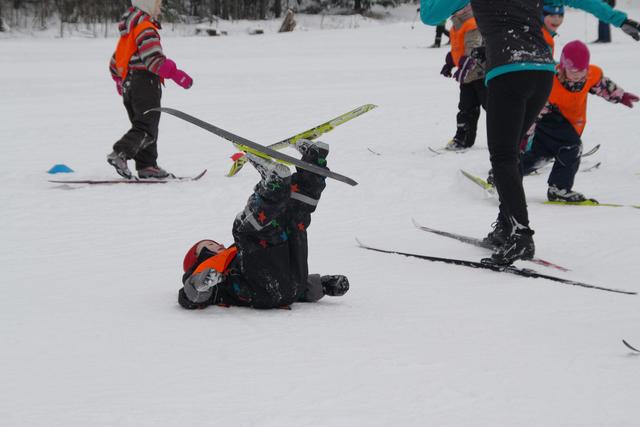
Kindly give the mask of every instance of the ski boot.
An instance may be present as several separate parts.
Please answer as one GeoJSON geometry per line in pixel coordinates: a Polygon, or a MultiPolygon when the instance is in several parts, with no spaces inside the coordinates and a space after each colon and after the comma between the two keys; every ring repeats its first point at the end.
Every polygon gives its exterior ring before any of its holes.
{"type": "Polygon", "coordinates": [[[490,258],[484,258],[480,262],[504,266],[510,265],[515,261],[520,259],[525,260],[529,260],[533,258],[535,253],[535,245],[532,237],[533,231],[528,227],[520,226],[514,229],[506,241],[501,247],[497,248],[490,258]]]}
{"type": "Polygon", "coordinates": [[[453,139],[448,142],[444,148],[449,151],[462,152],[467,150],[471,147],[465,145],[464,142],[454,137],[453,139]]]}
{"type": "Polygon", "coordinates": [[[598,202],[593,199],[588,199],[581,193],[565,189],[561,189],[553,185],[548,188],[547,197],[549,201],[573,202],[577,202],[592,201],[596,203],[598,202]]]}
{"type": "Polygon", "coordinates": [[[114,167],[117,173],[121,176],[127,179],[132,179],[133,176],[127,165],[127,159],[125,154],[114,151],[107,156],[107,161],[110,165],[114,167]]]}
{"type": "Polygon", "coordinates": [[[317,164],[320,166],[326,166],[326,157],[328,156],[330,147],[326,143],[319,141],[313,141],[305,139],[297,140],[294,145],[296,149],[302,156],[302,160],[317,164]]]}
{"type": "Polygon", "coordinates": [[[288,166],[256,155],[252,153],[246,153],[246,157],[248,160],[256,169],[260,174],[263,180],[267,183],[276,180],[281,181],[291,176],[291,172],[288,166]]]}
{"type": "Polygon", "coordinates": [[[509,221],[504,220],[500,213],[496,221],[492,225],[493,230],[483,239],[484,243],[493,247],[494,248],[499,248],[506,242],[509,237],[511,233],[511,227],[508,222],[509,221]]]}
{"type": "Polygon", "coordinates": [[[349,288],[349,282],[347,277],[342,275],[326,275],[321,277],[321,282],[323,290],[324,295],[335,296],[342,296],[348,292],[349,288]]]}
{"type": "Polygon", "coordinates": [[[158,166],[150,166],[145,168],[137,170],[138,177],[141,179],[158,179],[171,178],[175,178],[175,176],[158,166]]]}

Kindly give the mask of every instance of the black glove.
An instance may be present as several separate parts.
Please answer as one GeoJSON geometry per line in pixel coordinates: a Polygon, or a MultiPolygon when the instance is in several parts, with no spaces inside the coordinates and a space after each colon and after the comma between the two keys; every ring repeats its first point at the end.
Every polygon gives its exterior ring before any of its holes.
{"type": "Polygon", "coordinates": [[[638,41],[640,40],[640,23],[630,19],[626,19],[621,27],[621,29],[635,40],[638,41]]]}

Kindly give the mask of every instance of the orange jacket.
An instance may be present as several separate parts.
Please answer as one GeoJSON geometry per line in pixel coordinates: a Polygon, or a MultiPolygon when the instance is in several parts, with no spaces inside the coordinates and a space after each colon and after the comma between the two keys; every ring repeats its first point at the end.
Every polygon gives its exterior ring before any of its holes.
{"type": "Polygon", "coordinates": [[[236,256],[238,251],[237,247],[234,245],[229,248],[209,258],[201,263],[192,274],[196,274],[201,272],[208,268],[212,268],[220,273],[225,273],[227,269],[236,256]]]}
{"type": "Polygon", "coordinates": [[[544,38],[546,42],[549,46],[551,50],[552,55],[554,54],[555,46],[555,42],[554,37],[551,33],[547,28],[543,26],[542,31],[544,38]]]}
{"type": "Polygon", "coordinates": [[[145,20],[136,25],[134,30],[120,37],[115,53],[116,69],[120,77],[124,80],[128,74],[129,62],[138,49],[136,41],[138,36],[145,30],[151,28],[156,30],[160,29],[153,23],[151,21],[145,20]]]}
{"type": "Polygon", "coordinates": [[[555,76],[552,90],[548,103],[553,105],[558,108],[562,115],[572,124],[578,135],[582,135],[586,124],[587,100],[591,88],[599,83],[603,77],[603,73],[602,69],[594,65],[589,65],[585,84],[582,90],[578,92],[572,92],[566,89],[560,82],[557,75],[555,76]]]}
{"type": "Polygon", "coordinates": [[[457,66],[459,66],[459,62],[461,57],[465,55],[465,36],[467,32],[477,29],[477,24],[475,18],[470,18],[457,30],[454,25],[450,30],[451,52],[454,63],[457,66]]]}

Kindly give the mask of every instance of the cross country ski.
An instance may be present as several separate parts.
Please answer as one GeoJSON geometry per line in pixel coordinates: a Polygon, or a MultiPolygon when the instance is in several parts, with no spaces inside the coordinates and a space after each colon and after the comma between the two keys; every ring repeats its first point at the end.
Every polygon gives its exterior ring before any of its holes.
{"type": "MultiPolygon", "coordinates": [[[[276,150],[280,150],[295,144],[300,139],[314,140],[327,133],[339,126],[378,107],[373,104],[365,104],[335,118],[327,122],[283,140],[270,145],[267,147],[276,150]]],[[[235,154],[231,157],[233,164],[227,176],[232,177],[236,175],[243,167],[248,162],[243,152],[235,154]]]]}
{"type": "Polygon", "coordinates": [[[640,350],[639,350],[630,344],[625,340],[623,339],[622,341],[625,346],[631,350],[635,352],[640,353],[640,350]]]}
{"type": "Polygon", "coordinates": [[[355,180],[343,175],[331,171],[310,163],[302,161],[298,159],[252,141],[213,125],[181,111],[172,108],[160,107],[148,111],[160,111],[172,115],[195,125],[233,143],[236,148],[242,151],[251,153],[264,158],[271,158],[286,163],[291,164],[319,175],[334,179],[345,183],[354,186],[358,184],[355,180]]]}
{"type": "Polygon", "coordinates": [[[382,249],[366,245],[356,238],[359,247],[367,250],[390,254],[400,255],[434,262],[439,262],[479,269],[484,269],[502,273],[507,273],[530,278],[540,278],[568,285],[600,290],[608,292],[618,293],[630,295],[636,295],[636,292],[629,291],[605,287],[588,284],[583,282],[575,281],[554,276],[539,273],[530,269],[524,269],[513,266],[502,266],[491,263],[486,263],[475,261],[439,257],[382,249]]]}
{"type": "MultiPolygon", "coordinates": [[[[493,245],[481,239],[448,232],[427,227],[420,224],[414,219],[412,219],[414,226],[421,230],[445,237],[451,238],[474,246],[492,250],[496,249],[493,245]]],[[[557,269],[564,272],[570,271],[569,269],[539,258],[534,258],[528,261],[544,266],[557,269]]]]}
{"type": "Polygon", "coordinates": [[[48,182],[60,184],[73,184],[100,185],[123,184],[163,184],[179,182],[183,182],[198,181],[206,174],[207,170],[205,169],[200,173],[192,177],[174,177],[158,179],[143,179],[135,177],[128,179],[111,179],[101,180],[89,179],[67,180],[48,180],[48,182]]]}

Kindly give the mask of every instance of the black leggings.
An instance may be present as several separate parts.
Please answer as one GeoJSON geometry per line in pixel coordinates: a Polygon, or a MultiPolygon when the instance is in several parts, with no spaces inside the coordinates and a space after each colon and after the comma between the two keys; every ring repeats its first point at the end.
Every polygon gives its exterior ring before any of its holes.
{"type": "Polygon", "coordinates": [[[491,79],[488,84],[487,105],[487,124],[488,144],[495,182],[500,202],[500,213],[504,219],[513,219],[523,226],[529,226],[527,207],[522,181],[522,174],[519,165],[519,146],[522,138],[544,106],[550,93],[553,81],[553,73],[546,71],[521,71],[507,73],[491,79]]]}

